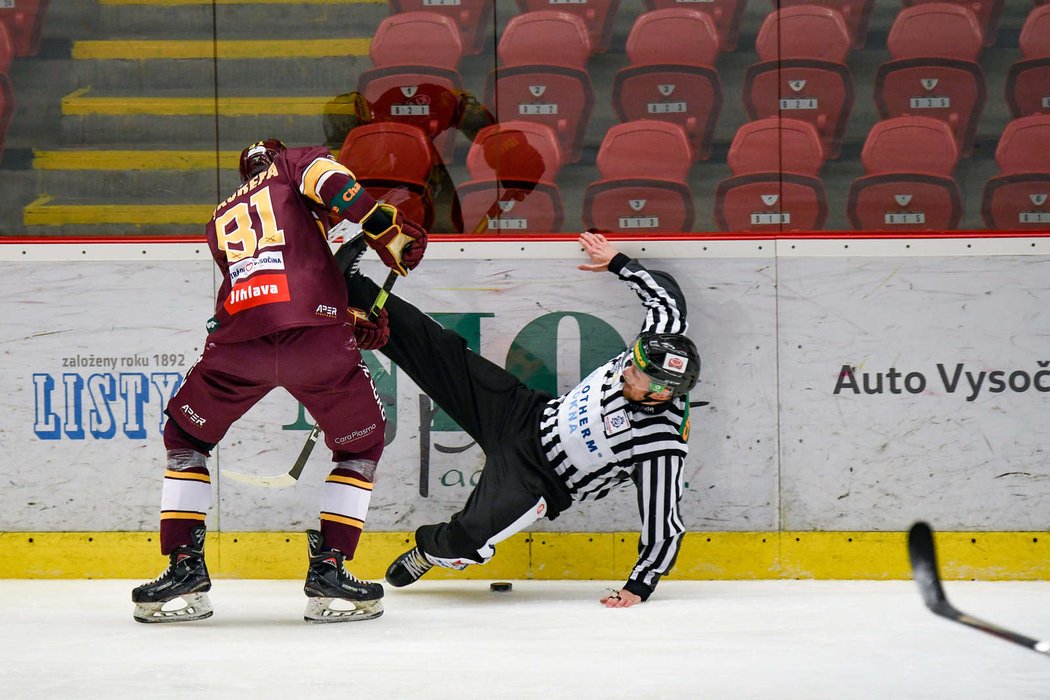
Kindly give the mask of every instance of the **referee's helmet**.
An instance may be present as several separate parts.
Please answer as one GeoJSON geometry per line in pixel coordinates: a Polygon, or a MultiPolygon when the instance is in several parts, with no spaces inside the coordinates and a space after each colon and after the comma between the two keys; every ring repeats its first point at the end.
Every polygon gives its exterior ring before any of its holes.
{"type": "Polygon", "coordinates": [[[701,364],[698,351],[692,340],[683,334],[673,333],[643,333],[635,341],[632,348],[631,359],[634,365],[654,382],[665,385],[672,389],[672,396],[686,395],[696,384],[699,378],[701,364]]]}

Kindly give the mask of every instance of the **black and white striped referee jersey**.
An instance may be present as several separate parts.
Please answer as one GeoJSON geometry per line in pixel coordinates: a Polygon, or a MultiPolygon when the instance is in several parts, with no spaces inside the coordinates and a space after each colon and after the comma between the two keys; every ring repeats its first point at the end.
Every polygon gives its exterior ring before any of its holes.
{"type": "MultiPolygon", "coordinates": [[[[647,600],[660,577],[671,571],[685,530],[678,507],[684,490],[684,466],[689,428],[689,398],[682,395],[656,407],[631,403],[624,397],[622,372],[630,357],[630,348],[593,371],[570,391],[546,404],[540,426],[540,441],[550,463],[567,484],[574,501],[598,500],[614,489],[630,483],[635,484],[642,524],[638,559],[625,588],[647,600]]],[[[634,290],[647,310],[641,332],[686,333],[686,301],[671,275],[646,269],[641,263],[620,253],[610,263],[608,268],[634,290]]]]}

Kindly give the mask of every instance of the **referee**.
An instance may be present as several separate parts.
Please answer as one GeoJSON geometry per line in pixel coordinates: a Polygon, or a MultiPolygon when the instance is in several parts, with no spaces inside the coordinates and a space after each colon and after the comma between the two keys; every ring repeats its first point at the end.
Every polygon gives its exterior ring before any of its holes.
{"type": "MultiPolygon", "coordinates": [[[[673,567],[685,529],[679,511],[689,428],[688,392],[698,381],[701,362],[695,345],[686,335],[686,303],[676,282],[666,273],[652,271],[617,250],[602,234],[584,233],[578,238],[591,263],[578,265],[580,270],[613,272],[638,294],[646,313],[640,334],[630,347],[592,372],[567,394],[557,397],[529,388],[510,373],[471,350],[464,339],[395,295],[388,298],[380,323],[389,323],[389,341],[380,351],[393,361],[484,450],[486,461],[477,484],[461,510],[445,522],[417,528],[415,547],[395,559],[386,572],[387,583],[398,588],[414,582],[435,565],[455,569],[488,561],[495,554],[495,545],[543,517],[553,519],[575,501],[598,500],[614,489],[631,484],[636,488],[642,524],[637,562],[621,589],[600,599],[606,607],[629,607],[649,598],[660,577],[673,567]]],[[[378,286],[358,272],[356,259],[346,274],[351,306],[367,308],[378,295],[378,286]]],[[[361,255],[363,247],[350,254],[361,255]]]]}

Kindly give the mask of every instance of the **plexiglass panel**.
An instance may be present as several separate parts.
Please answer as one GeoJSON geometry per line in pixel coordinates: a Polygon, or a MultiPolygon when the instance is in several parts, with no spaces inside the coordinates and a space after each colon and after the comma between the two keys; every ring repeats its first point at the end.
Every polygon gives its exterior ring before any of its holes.
{"type": "Polygon", "coordinates": [[[1050,123],[1032,115],[1050,113],[1050,8],[1029,1],[925,2],[918,0],[788,0],[320,0],[299,2],[204,0],[0,0],[0,231],[5,235],[75,236],[200,235],[213,207],[238,185],[237,158],[242,148],[263,138],[279,138],[290,146],[326,144],[378,198],[397,204],[437,233],[574,233],[587,227],[626,233],[778,233],[804,230],[889,231],[1050,228],[1050,160],[1019,157],[1050,142],[1050,123]]]}

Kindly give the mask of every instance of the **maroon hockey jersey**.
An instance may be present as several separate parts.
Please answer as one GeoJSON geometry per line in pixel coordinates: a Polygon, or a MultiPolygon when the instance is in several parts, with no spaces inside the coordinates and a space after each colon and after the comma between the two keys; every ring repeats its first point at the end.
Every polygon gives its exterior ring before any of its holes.
{"type": "Polygon", "coordinates": [[[354,178],[351,172],[333,159],[324,147],[290,148],[279,154],[269,168],[243,185],[217,207],[207,227],[207,238],[214,259],[223,274],[209,340],[217,342],[235,342],[264,335],[287,328],[348,322],[345,283],[327,243],[328,203],[322,199],[321,192],[341,191],[354,178]]]}

